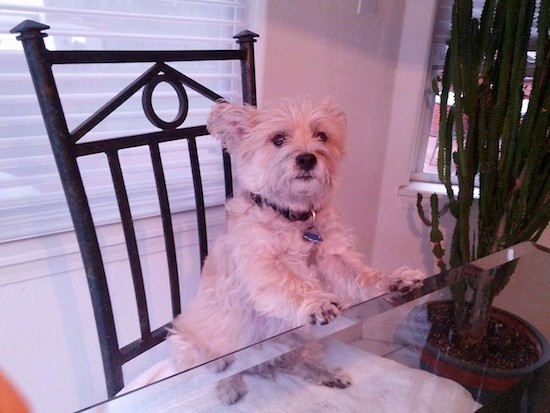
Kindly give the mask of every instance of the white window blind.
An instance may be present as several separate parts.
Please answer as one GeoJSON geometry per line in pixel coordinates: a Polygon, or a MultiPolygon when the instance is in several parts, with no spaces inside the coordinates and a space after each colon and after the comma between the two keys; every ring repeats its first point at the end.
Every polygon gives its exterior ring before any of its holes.
{"type": "MultiPolygon", "coordinates": [[[[447,47],[447,44],[450,39],[451,29],[452,11],[454,0],[438,0],[435,23],[434,26],[432,46],[433,55],[432,66],[434,70],[439,70],[443,69],[447,47]]],[[[486,0],[472,0],[472,15],[476,18],[480,19],[484,6],[486,0]]],[[[535,50],[537,32],[534,23],[531,32],[530,50],[535,50]]],[[[534,21],[538,18],[538,14],[539,2],[537,2],[537,8],[535,11],[534,21]]]]}
{"type": "MultiPolygon", "coordinates": [[[[247,0],[137,0],[115,1],[41,0],[0,0],[0,242],[71,230],[72,224],[20,42],[8,31],[26,18],[52,26],[45,41],[50,50],[126,50],[227,49],[237,48],[232,35],[244,29],[247,16],[247,0]]],[[[141,64],[115,65],[74,65],[55,68],[59,90],[70,129],[74,128],[147,69],[151,65],[141,64]]],[[[159,211],[149,157],[143,150],[129,149],[121,152],[121,161],[127,169],[125,176],[134,217],[155,216],[159,211]]],[[[190,171],[184,142],[171,142],[160,146],[173,212],[194,209],[190,171]]],[[[99,155],[80,159],[96,225],[118,221],[118,213],[104,158],[99,155]]],[[[240,73],[238,64],[227,62],[193,62],[173,66],[231,100],[240,97],[240,73]]],[[[138,93],[83,139],[87,140],[153,131],[154,127],[145,119],[141,105],[141,94],[138,93]]],[[[220,146],[209,137],[198,144],[207,206],[220,205],[224,201],[223,178],[220,146]]],[[[158,116],[168,121],[174,118],[178,108],[177,97],[169,85],[159,84],[153,95],[153,105],[158,116]]],[[[191,109],[183,126],[203,125],[212,102],[187,89],[191,109]]]]}

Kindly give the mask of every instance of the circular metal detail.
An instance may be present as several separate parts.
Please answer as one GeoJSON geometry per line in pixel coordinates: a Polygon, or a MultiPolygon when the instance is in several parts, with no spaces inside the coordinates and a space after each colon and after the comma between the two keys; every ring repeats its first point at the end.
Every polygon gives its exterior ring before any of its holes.
{"type": "Polygon", "coordinates": [[[188,98],[185,90],[181,82],[176,79],[165,74],[159,74],[145,85],[142,96],[142,105],[147,119],[154,125],[161,129],[166,130],[174,129],[181,125],[186,119],[188,111],[188,98]],[[175,118],[171,121],[166,121],[160,118],[154,111],[152,100],[152,95],[155,88],[160,82],[166,82],[174,89],[177,95],[179,104],[178,112],[175,118]]]}

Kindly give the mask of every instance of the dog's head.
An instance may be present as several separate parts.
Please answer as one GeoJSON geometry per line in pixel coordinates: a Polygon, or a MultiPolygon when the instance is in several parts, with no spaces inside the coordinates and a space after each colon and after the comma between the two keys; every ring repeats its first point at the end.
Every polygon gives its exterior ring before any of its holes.
{"type": "Polygon", "coordinates": [[[224,102],[217,103],[209,117],[207,126],[210,133],[218,138],[231,155],[236,167],[236,172],[242,189],[260,195],[265,199],[280,206],[295,210],[319,209],[327,203],[334,186],[337,167],[344,153],[344,144],[346,129],[346,121],[343,112],[328,100],[315,104],[308,100],[298,102],[293,101],[258,109],[248,105],[242,106],[224,102]]]}

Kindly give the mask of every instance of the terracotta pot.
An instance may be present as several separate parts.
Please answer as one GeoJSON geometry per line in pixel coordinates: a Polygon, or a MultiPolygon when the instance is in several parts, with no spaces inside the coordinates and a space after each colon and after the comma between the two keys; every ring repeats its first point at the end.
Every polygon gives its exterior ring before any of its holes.
{"type": "Polygon", "coordinates": [[[437,301],[423,304],[414,308],[409,314],[407,322],[417,345],[421,346],[420,367],[424,370],[455,381],[464,386],[478,402],[484,404],[494,396],[506,390],[527,377],[550,359],[550,347],[546,338],[534,327],[527,322],[510,313],[500,309],[492,308],[491,317],[514,327],[521,333],[529,337],[539,350],[539,358],[537,362],[527,367],[515,369],[508,369],[488,368],[468,363],[451,356],[426,341],[431,325],[427,317],[427,305],[437,305],[446,306],[450,305],[452,301],[437,301]]]}

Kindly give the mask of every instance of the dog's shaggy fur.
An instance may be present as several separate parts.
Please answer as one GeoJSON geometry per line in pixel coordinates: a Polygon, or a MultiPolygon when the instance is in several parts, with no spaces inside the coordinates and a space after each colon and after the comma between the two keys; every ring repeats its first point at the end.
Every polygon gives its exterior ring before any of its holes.
{"type": "MultiPolygon", "coordinates": [[[[379,294],[396,281],[407,287],[418,284],[421,274],[414,271],[405,271],[389,276],[365,266],[360,255],[355,251],[350,233],[330,205],[338,165],[345,152],[346,119],[341,110],[328,100],[316,105],[307,100],[302,102],[288,102],[263,109],[220,102],[213,108],[208,121],[208,129],[231,154],[238,179],[238,193],[227,202],[227,222],[205,262],[198,292],[184,312],[174,320],[170,340],[176,365],[182,370],[218,357],[301,324],[331,322],[346,306],[379,294]]],[[[345,374],[325,369],[318,359],[317,347],[308,347],[274,361],[273,366],[301,376],[310,381],[334,387],[346,387],[351,383],[345,374]]],[[[230,381],[222,381],[218,389],[223,400],[229,404],[237,400],[247,391],[242,377],[238,376],[230,381]]]]}

